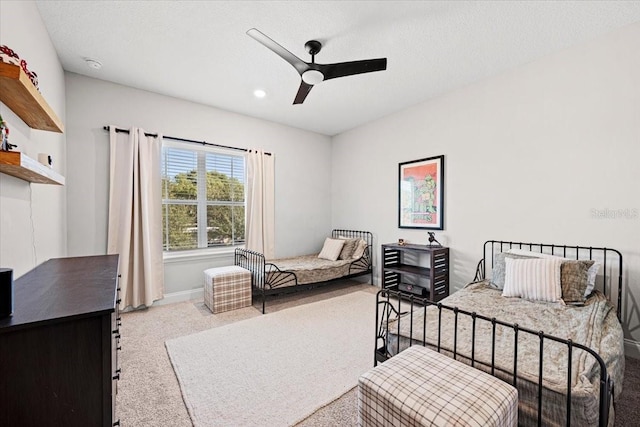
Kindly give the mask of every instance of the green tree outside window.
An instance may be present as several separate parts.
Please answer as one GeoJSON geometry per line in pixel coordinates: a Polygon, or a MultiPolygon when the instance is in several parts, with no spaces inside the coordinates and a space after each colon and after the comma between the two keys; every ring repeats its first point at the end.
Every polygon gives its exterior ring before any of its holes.
{"type": "Polygon", "coordinates": [[[170,148],[170,152],[163,151],[163,177],[162,181],[163,199],[163,246],[165,251],[192,249],[203,247],[199,239],[200,226],[206,228],[206,247],[235,245],[245,243],[245,216],[244,183],[237,176],[244,177],[244,162],[242,157],[205,153],[198,154],[207,157],[200,164],[206,167],[204,187],[205,195],[203,200],[199,200],[197,153],[190,150],[181,150],[170,148]],[[206,210],[206,223],[199,224],[198,217],[205,214],[198,209],[206,210]],[[170,173],[191,166],[196,166],[191,170],[175,173],[170,173]],[[211,170],[216,165],[227,173],[211,170]]]}

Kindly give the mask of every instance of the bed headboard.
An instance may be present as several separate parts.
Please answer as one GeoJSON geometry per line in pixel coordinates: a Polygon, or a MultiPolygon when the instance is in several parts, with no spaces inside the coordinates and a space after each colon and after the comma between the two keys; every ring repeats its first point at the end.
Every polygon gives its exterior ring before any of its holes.
{"type": "Polygon", "coordinates": [[[334,229],[331,234],[332,238],[339,238],[340,236],[348,238],[364,239],[367,243],[368,247],[371,247],[373,243],[373,236],[371,232],[365,231],[354,230],[340,229],[334,229]]]}
{"type": "Polygon", "coordinates": [[[596,288],[601,291],[612,302],[616,299],[616,310],[619,321],[621,319],[623,275],[623,256],[618,250],[610,248],[572,245],[502,241],[498,240],[489,240],[484,243],[483,250],[483,257],[478,264],[474,281],[486,280],[486,271],[493,268],[495,254],[511,249],[519,249],[559,256],[571,259],[595,260],[602,264],[596,283],[596,288]]]}

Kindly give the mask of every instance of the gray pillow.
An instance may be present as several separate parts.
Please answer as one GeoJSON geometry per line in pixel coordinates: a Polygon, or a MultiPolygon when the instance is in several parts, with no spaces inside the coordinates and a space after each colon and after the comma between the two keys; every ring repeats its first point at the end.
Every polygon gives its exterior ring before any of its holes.
{"type": "Polygon", "coordinates": [[[366,241],[362,239],[358,239],[358,241],[355,249],[352,256],[352,259],[360,259],[364,254],[368,246],[366,241]]]}
{"type": "Polygon", "coordinates": [[[505,282],[505,272],[506,268],[505,257],[517,259],[525,259],[536,258],[527,256],[519,255],[503,252],[494,255],[494,261],[492,273],[491,283],[499,289],[503,290],[505,282]]]}
{"type": "Polygon", "coordinates": [[[338,259],[342,260],[351,259],[352,256],[356,248],[358,241],[358,239],[352,239],[340,237],[338,238],[345,240],[345,243],[339,255],[338,259]]]}

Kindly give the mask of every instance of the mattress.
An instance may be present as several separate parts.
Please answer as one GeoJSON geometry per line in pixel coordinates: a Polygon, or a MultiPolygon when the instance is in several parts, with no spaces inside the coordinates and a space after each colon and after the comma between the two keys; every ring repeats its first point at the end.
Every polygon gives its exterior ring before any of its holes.
{"type": "MultiPolygon", "coordinates": [[[[334,261],[318,258],[318,254],[284,258],[272,260],[267,260],[267,262],[276,265],[282,272],[292,272],[296,274],[298,285],[323,282],[362,272],[367,270],[361,265],[351,264],[358,260],[351,259],[334,261]]],[[[267,283],[271,282],[268,276],[273,276],[279,273],[267,264],[266,268],[267,276],[267,283]]],[[[295,281],[291,280],[283,286],[290,286],[295,285],[295,281]]]]}
{"type": "MultiPolygon", "coordinates": [[[[562,303],[540,303],[517,298],[505,298],[487,282],[472,284],[442,300],[441,304],[492,317],[509,323],[580,343],[596,351],[604,361],[615,385],[615,398],[620,394],[624,370],[623,333],[614,308],[602,293],[595,292],[583,307],[567,306],[562,303]]],[[[566,425],[567,363],[567,346],[548,340],[544,340],[542,415],[543,425],[566,425]]],[[[584,351],[574,348],[571,373],[571,391],[572,395],[571,424],[583,426],[598,425],[599,366],[593,357],[584,351]]],[[[537,423],[537,405],[540,338],[520,331],[518,339],[517,367],[520,419],[520,425],[531,425],[537,423]]],[[[425,310],[420,308],[388,324],[389,337],[388,350],[394,354],[410,345],[409,337],[413,334],[413,342],[425,342],[428,347],[436,347],[438,338],[438,310],[434,305],[425,310]]],[[[496,325],[495,375],[513,384],[514,348],[514,329],[496,325]]],[[[477,320],[475,343],[475,367],[489,372],[492,356],[491,322],[477,320]]],[[[458,319],[457,346],[457,359],[470,364],[472,335],[472,317],[460,315],[458,319]]],[[[449,310],[442,310],[441,348],[443,353],[452,355],[454,346],[454,314],[449,310]]],[[[405,302],[402,312],[409,307],[405,302]]]]}

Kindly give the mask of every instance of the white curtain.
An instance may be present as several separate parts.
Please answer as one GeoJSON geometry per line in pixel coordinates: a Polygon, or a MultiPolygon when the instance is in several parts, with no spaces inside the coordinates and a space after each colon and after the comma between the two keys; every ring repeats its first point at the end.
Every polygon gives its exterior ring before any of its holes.
{"type": "Polygon", "coordinates": [[[161,134],[157,137],[146,137],[143,129],[131,128],[129,134],[116,132],[114,126],[110,126],[110,183],[109,206],[108,254],[120,254],[119,263],[121,298],[120,308],[150,306],[156,300],[163,298],[164,286],[164,276],[162,251],[161,168],[161,134]]]}
{"type": "Polygon", "coordinates": [[[275,255],[275,224],[274,167],[274,156],[266,154],[259,150],[249,150],[247,156],[246,230],[246,248],[252,250],[263,253],[267,259],[272,259],[275,255]]]}

